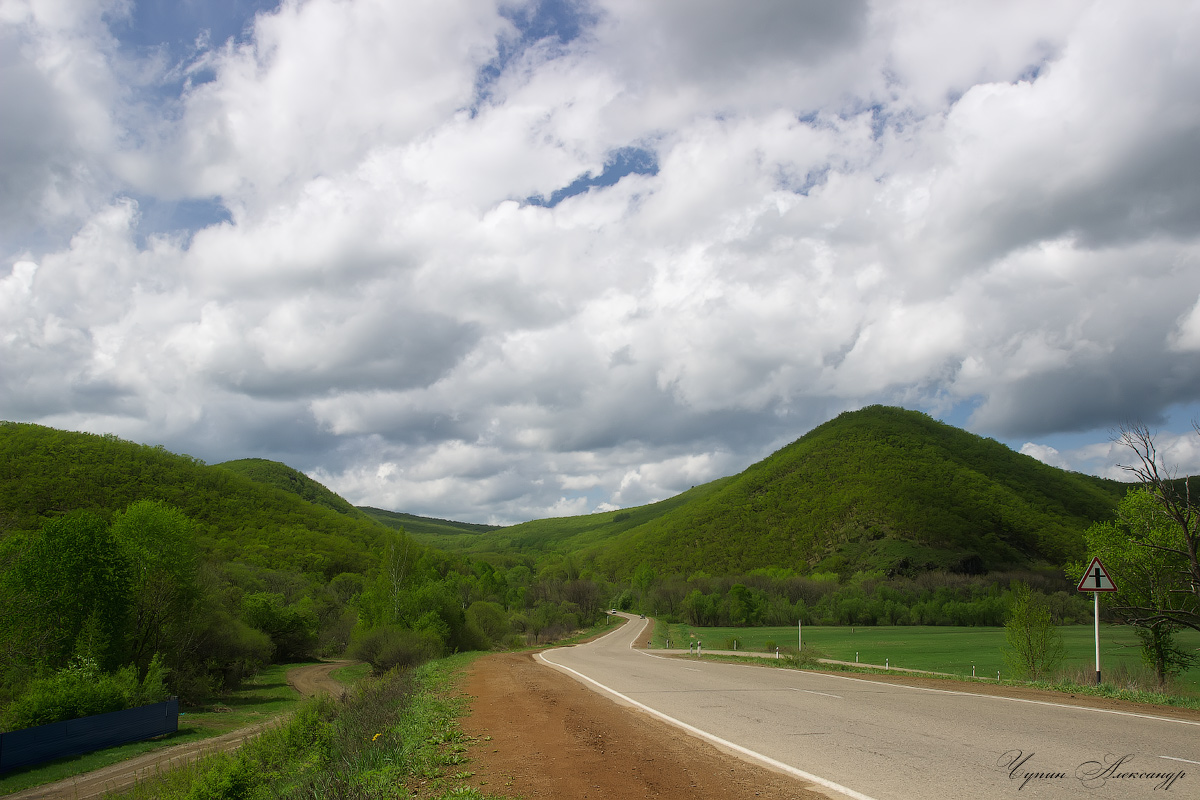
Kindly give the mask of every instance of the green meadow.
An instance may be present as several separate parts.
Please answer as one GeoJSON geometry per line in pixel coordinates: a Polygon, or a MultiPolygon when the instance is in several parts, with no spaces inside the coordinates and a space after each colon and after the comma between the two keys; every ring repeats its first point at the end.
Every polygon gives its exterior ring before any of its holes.
{"type": "MultiPolygon", "coordinates": [[[[804,646],[819,649],[829,659],[904,668],[971,676],[973,666],[977,677],[1011,677],[1004,659],[1005,633],[1002,627],[893,626],[862,627],[806,626],[802,633],[804,646]]],[[[705,628],[681,624],[656,625],[654,646],[664,647],[669,634],[671,648],[689,648],[689,642],[700,641],[705,650],[724,650],[735,649],[762,652],[777,646],[785,652],[795,652],[799,639],[797,627],[726,628],[705,628]]],[[[1127,626],[1100,625],[1101,674],[1110,671],[1138,672],[1143,670],[1139,644],[1133,629],[1127,626]]],[[[1095,662],[1094,627],[1087,624],[1061,627],[1066,655],[1061,671],[1094,676],[1095,662]]],[[[1175,689],[1180,693],[1200,696],[1200,666],[1177,677],[1175,689]]],[[[1200,649],[1200,631],[1181,631],[1176,637],[1186,649],[1200,649]]]]}

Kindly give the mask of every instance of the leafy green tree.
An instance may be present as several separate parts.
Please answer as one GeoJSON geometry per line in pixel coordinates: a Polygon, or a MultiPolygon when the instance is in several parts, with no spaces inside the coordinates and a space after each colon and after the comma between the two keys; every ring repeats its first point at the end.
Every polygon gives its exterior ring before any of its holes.
{"type": "Polygon", "coordinates": [[[486,601],[474,601],[466,611],[467,623],[477,628],[492,644],[503,644],[512,631],[509,621],[503,607],[499,603],[486,601]]]}
{"type": "Polygon", "coordinates": [[[117,515],[111,526],[112,537],[131,557],[132,614],[129,627],[129,655],[142,671],[146,670],[155,653],[170,653],[171,663],[177,664],[190,653],[185,652],[194,637],[193,625],[199,596],[197,577],[198,563],[194,543],[194,530],[191,520],[180,511],[160,501],[138,501],[117,515]]]}
{"type": "Polygon", "coordinates": [[[737,627],[752,626],[760,624],[764,604],[760,593],[741,584],[736,584],[730,588],[726,598],[728,619],[730,624],[737,627]]]}
{"type": "Polygon", "coordinates": [[[104,520],[92,512],[76,512],[49,521],[30,540],[28,546],[16,560],[11,577],[11,590],[26,615],[20,629],[39,643],[35,657],[38,665],[53,669],[63,666],[73,653],[94,658],[102,668],[114,668],[125,661],[125,636],[132,603],[131,580],[134,565],[130,555],[113,536],[104,520]]]}
{"type": "MultiPolygon", "coordinates": [[[[1168,677],[1183,672],[1196,662],[1195,655],[1180,649],[1175,642],[1174,634],[1182,627],[1172,614],[1190,601],[1191,595],[1181,583],[1183,575],[1179,567],[1177,552],[1182,544],[1180,530],[1148,490],[1140,489],[1130,492],[1119,504],[1116,520],[1094,524],[1085,533],[1088,554],[1099,557],[1113,576],[1118,591],[1104,594],[1102,600],[1120,620],[1135,626],[1142,645],[1143,660],[1154,669],[1159,685],[1164,687],[1168,677]]],[[[1073,573],[1081,574],[1085,566],[1081,564],[1074,568],[1073,573]]]]}
{"type": "Polygon", "coordinates": [[[1034,592],[1026,583],[1017,583],[1014,589],[1012,605],[1005,626],[1005,634],[1008,648],[1004,656],[1010,669],[1019,677],[1027,677],[1033,681],[1046,676],[1063,660],[1065,652],[1060,631],[1053,623],[1047,602],[1041,594],[1034,592]]]}
{"type": "Polygon", "coordinates": [[[633,572],[631,583],[632,588],[637,598],[638,605],[644,611],[648,611],[645,607],[646,598],[652,585],[657,581],[657,571],[647,562],[641,562],[633,572]]]}
{"type": "Polygon", "coordinates": [[[258,592],[245,596],[242,605],[242,617],[246,622],[269,636],[275,649],[275,658],[280,661],[296,661],[310,656],[316,644],[318,623],[311,601],[304,600],[291,604],[286,604],[282,593],[258,592]]]}
{"type": "MultiPolygon", "coordinates": [[[[1123,467],[1138,478],[1173,530],[1170,534],[1160,533],[1159,525],[1149,529],[1131,528],[1132,541],[1145,551],[1152,551],[1170,563],[1173,579],[1162,595],[1164,601],[1157,606],[1129,607],[1127,614],[1130,621],[1137,620],[1145,625],[1157,620],[1200,631],[1200,499],[1192,496],[1189,478],[1177,479],[1157,451],[1153,433],[1143,424],[1122,426],[1117,441],[1135,454],[1138,463],[1123,467]]],[[[1193,421],[1196,432],[1200,435],[1200,425],[1193,421]]]]}

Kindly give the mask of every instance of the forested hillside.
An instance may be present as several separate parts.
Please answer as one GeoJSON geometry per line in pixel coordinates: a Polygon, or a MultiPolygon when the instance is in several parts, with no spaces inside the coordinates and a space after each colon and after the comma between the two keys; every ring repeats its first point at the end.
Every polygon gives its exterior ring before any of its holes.
{"type": "Polygon", "coordinates": [[[349,516],[305,501],[294,492],[271,487],[229,469],[207,466],[196,459],[109,436],[74,433],[28,424],[0,423],[0,530],[34,531],[46,520],[71,512],[92,511],[107,519],[137,500],[159,500],[184,513],[195,525],[196,541],[203,556],[269,568],[321,574],[329,579],[341,572],[362,572],[372,563],[368,554],[384,529],[362,515],[349,516]]]}
{"type": "Polygon", "coordinates": [[[296,495],[313,504],[353,517],[363,517],[363,513],[343,498],[303,473],[279,462],[263,459],[252,458],[223,462],[217,465],[249,478],[259,483],[266,484],[296,495]]]}
{"type": "Polygon", "coordinates": [[[659,571],[724,573],[761,567],[789,566],[801,571],[848,573],[864,569],[907,574],[935,569],[974,573],[1042,564],[1059,565],[1082,554],[1082,532],[1094,521],[1111,518],[1128,485],[1063,471],[917,412],[882,406],[840,415],[745,471],[699,502],[684,505],[642,527],[625,532],[595,555],[612,575],[628,574],[640,563],[660,564],[659,571]]]}
{"type": "Polygon", "coordinates": [[[400,512],[388,511],[371,507],[360,507],[358,510],[384,525],[392,529],[402,530],[425,543],[440,547],[446,547],[448,542],[459,546],[453,549],[469,549],[469,542],[479,534],[499,530],[502,526],[460,522],[426,517],[400,512]]]}
{"type": "Polygon", "coordinates": [[[1083,531],[1094,521],[1111,518],[1128,485],[1053,468],[1000,444],[937,421],[919,412],[878,406],[840,415],[736,476],[722,479],[657,504],[582,517],[532,521],[467,539],[445,541],[473,552],[558,553],[615,579],[628,579],[638,567],[649,567],[658,575],[736,575],[760,568],[837,574],[843,578],[861,570],[910,575],[937,569],[965,574],[1062,564],[1080,555],[1083,531]]]}
{"type": "Polygon", "coordinates": [[[540,574],[523,562],[501,569],[419,544],[402,532],[380,524],[316,483],[281,464],[257,460],[210,467],[195,459],[112,437],[66,432],[29,424],[0,423],[0,727],[18,727],[139,702],[166,689],[194,703],[219,694],[265,663],[348,653],[383,668],[456,651],[511,645],[562,634],[600,618],[612,594],[610,587],[553,570],[540,574]]]}
{"type": "MultiPolygon", "coordinates": [[[[594,552],[621,533],[639,528],[672,510],[701,499],[731,480],[726,478],[703,485],[656,503],[611,512],[535,520],[510,526],[468,530],[463,523],[450,523],[435,530],[431,527],[405,524],[404,529],[420,541],[453,551],[485,556],[490,559],[513,557],[559,560],[569,557],[575,563],[588,554],[589,562],[594,562],[594,552]]],[[[383,516],[364,509],[377,519],[386,520],[383,516]]]]}

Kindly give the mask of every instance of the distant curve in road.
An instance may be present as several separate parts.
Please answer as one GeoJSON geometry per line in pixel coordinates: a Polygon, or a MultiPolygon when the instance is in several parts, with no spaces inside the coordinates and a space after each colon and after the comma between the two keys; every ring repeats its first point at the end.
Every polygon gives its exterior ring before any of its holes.
{"type": "Polygon", "coordinates": [[[653,655],[631,647],[647,624],[629,615],[630,623],[592,643],[538,654],[542,660],[622,702],[633,704],[667,721],[756,760],[849,797],[871,800],[919,798],[954,800],[965,797],[1095,798],[1100,797],[1200,796],[1200,723],[1155,716],[869,681],[852,677],[653,655]]]}

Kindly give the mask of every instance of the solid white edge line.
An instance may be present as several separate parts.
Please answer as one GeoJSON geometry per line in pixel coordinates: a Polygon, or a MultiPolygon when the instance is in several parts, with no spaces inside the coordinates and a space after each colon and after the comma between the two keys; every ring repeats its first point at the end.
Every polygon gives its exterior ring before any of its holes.
{"type": "Polygon", "coordinates": [[[874,800],[874,798],[819,776],[809,773],[726,740],[669,716],[622,694],[599,682],[571,668],[548,659],[543,651],[536,656],[547,664],[570,673],[583,680],[663,721],[682,729],[696,736],[737,752],[770,767],[799,778],[846,795],[857,800],[874,800]]]}
{"type": "Polygon", "coordinates": [[[953,690],[911,686],[898,683],[882,682],[825,673],[805,671],[810,674],[869,684],[876,686],[884,685],[918,691],[983,698],[995,700],[1041,705],[1072,710],[1119,715],[1194,726],[1200,726],[1200,722],[1132,712],[1096,708],[1069,704],[985,694],[953,690]]]}
{"type": "MultiPolygon", "coordinates": [[[[813,675],[821,675],[832,678],[869,684],[876,686],[884,685],[919,691],[992,699],[993,700],[1033,704],[1066,709],[1118,715],[1195,726],[1200,726],[1200,722],[1140,713],[1097,708],[1060,703],[953,690],[911,686],[905,684],[875,681],[830,673],[802,670],[801,672],[813,675]]],[[[756,665],[718,662],[709,663],[733,667],[763,668],[756,665]]],[[[634,650],[642,655],[667,660],[662,656],[655,655],[641,650],[634,650]]],[[[642,631],[649,623],[648,618],[643,625],[642,631]]],[[[634,639],[641,634],[640,630],[634,639]]],[[[633,649],[633,641],[629,647],[633,649]]],[[[612,633],[619,632],[620,628],[612,633]]]]}

